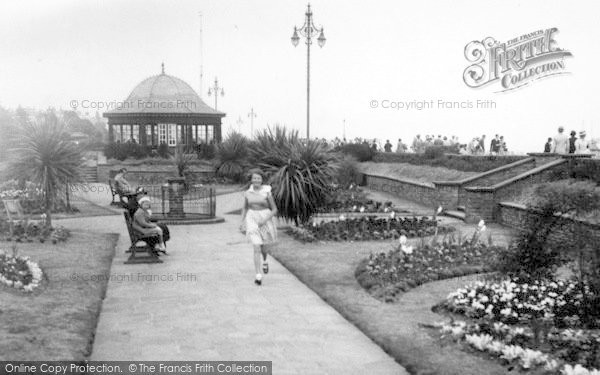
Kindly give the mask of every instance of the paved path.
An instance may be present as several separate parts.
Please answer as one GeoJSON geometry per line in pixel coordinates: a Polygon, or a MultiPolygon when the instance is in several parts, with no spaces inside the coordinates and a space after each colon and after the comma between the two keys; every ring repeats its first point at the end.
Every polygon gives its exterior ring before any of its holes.
{"type": "MultiPolygon", "coordinates": [[[[273,374],[406,374],[405,370],[368,338],[277,262],[270,258],[270,271],[260,288],[253,283],[252,249],[238,230],[239,216],[223,215],[240,207],[241,199],[240,192],[217,197],[217,215],[225,217],[226,223],[212,225],[170,226],[172,238],[168,245],[171,254],[160,264],[125,265],[125,250],[129,244],[122,217],[112,216],[60,220],[60,224],[69,228],[121,234],[111,269],[111,276],[99,320],[91,360],[273,360],[273,374]]],[[[94,194],[84,197],[98,203],[106,202],[106,196],[94,194]]]]}

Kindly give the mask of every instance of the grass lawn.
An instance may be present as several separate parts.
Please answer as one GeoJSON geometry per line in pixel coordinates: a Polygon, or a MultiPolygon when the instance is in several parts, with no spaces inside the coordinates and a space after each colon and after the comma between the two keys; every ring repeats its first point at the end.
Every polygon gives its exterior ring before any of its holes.
{"type": "Polygon", "coordinates": [[[476,276],[452,279],[428,283],[407,292],[394,303],[384,303],[374,298],[358,284],[354,275],[359,262],[372,252],[389,251],[392,246],[392,242],[324,243],[311,243],[303,244],[282,233],[278,244],[271,249],[271,254],[303,282],[392,356],[412,374],[466,375],[492,375],[506,374],[506,369],[497,363],[461,351],[458,346],[441,344],[430,335],[430,331],[420,325],[443,320],[443,317],[432,312],[431,308],[445,298],[448,293],[476,278],[476,276]]]}
{"type": "Polygon", "coordinates": [[[421,165],[416,165],[405,163],[387,163],[363,162],[358,164],[358,169],[364,173],[369,173],[391,177],[406,179],[421,182],[448,181],[455,181],[470,177],[479,173],[477,172],[468,172],[456,170],[452,170],[444,167],[437,167],[421,165]]]}
{"type": "MultiPolygon", "coordinates": [[[[73,232],[71,237],[65,242],[54,245],[50,243],[18,243],[19,255],[30,256],[33,261],[38,262],[45,276],[40,287],[29,294],[4,286],[0,286],[0,360],[84,360],[91,352],[97,321],[108,280],[98,281],[89,281],[91,275],[109,275],[118,236],[73,232]]],[[[0,247],[10,253],[11,242],[1,242],[0,247]]]]}

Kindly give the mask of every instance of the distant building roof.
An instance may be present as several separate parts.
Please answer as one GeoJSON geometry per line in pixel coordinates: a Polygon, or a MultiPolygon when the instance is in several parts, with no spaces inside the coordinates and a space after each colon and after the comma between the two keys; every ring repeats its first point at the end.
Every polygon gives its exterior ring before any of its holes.
{"type": "Polygon", "coordinates": [[[161,74],[150,77],[144,80],[136,86],[126,100],[113,109],[104,113],[104,117],[111,117],[111,115],[134,114],[196,114],[220,117],[224,117],[226,113],[215,110],[202,101],[198,94],[194,91],[192,87],[184,81],[176,77],[165,74],[164,69],[161,74]]]}

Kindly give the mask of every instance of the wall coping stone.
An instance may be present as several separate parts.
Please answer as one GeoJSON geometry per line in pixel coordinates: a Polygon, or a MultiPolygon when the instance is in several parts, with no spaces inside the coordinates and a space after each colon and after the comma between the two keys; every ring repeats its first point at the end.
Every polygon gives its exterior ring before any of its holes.
{"type": "Polygon", "coordinates": [[[379,178],[383,178],[388,180],[393,181],[399,182],[412,185],[429,189],[435,190],[437,188],[432,184],[430,184],[423,182],[411,180],[396,178],[398,177],[392,177],[376,174],[369,173],[365,173],[366,176],[379,178]]]}
{"type": "Polygon", "coordinates": [[[514,167],[529,163],[535,162],[535,158],[530,157],[508,164],[504,165],[494,169],[480,173],[476,175],[460,180],[454,181],[434,181],[432,184],[442,186],[460,186],[465,184],[490,175],[510,169],[514,167]]]}
{"type": "Polygon", "coordinates": [[[546,170],[557,166],[563,164],[567,163],[568,160],[560,159],[548,163],[530,170],[526,172],[501,182],[495,185],[487,187],[467,187],[464,189],[468,191],[479,192],[495,192],[495,191],[513,183],[519,181],[528,177],[542,172],[546,170]]]}

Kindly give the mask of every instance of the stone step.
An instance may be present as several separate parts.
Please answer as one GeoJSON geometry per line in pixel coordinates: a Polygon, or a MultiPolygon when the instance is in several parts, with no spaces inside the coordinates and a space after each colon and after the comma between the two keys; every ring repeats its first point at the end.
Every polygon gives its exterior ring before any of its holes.
{"type": "Polygon", "coordinates": [[[449,211],[445,211],[442,213],[446,216],[451,217],[465,221],[466,214],[464,211],[452,210],[447,210],[449,211]]]}
{"type": "Polygon", "coordinates": [[[465,206],[461,205],[462,206],[457,206],[456,208],[458,211],[465,212],[466,210],[465,206]]]}

